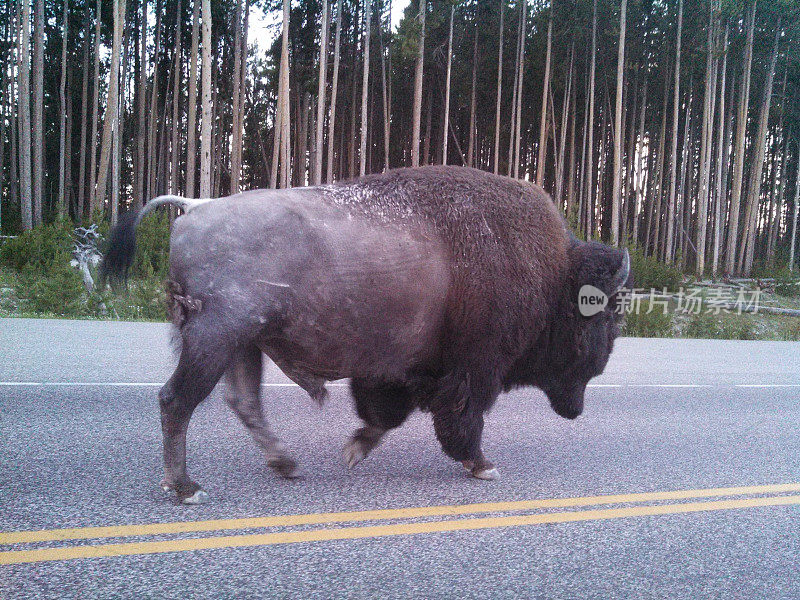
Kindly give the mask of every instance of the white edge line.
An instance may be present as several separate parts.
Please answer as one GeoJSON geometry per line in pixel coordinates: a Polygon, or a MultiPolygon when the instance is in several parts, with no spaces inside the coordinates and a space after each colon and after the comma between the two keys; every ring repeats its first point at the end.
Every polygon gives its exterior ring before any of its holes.
{"type": "Polygon", "coordinates": [[[627,387],[654,388],[709,388],[714,386],[710,384],[631,384],[627,387]]]}
{"type": "Polygon", "coordinates": [[[800,387],[800,384],[735,384],[734,388],[735,387],[740,388],[791,388],[800,387]]]}

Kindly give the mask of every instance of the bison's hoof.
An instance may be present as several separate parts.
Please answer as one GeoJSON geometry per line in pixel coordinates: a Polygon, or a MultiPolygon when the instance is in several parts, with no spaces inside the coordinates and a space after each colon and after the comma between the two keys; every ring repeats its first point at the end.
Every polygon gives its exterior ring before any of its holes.
{"type": "Polygon", "coordinates": [[[280,476],[287,479],[299,478],[301,475],[297,462],[289,456],[281,456],[268,460],[268,465],[280,476]]]}
{"type": "Polygon", "coordinates": [[[346,464],[349,468],[353,468],[366,457],[367,453],[361,440],[357,439],[351,439],[344,448],[343,453],[343,457],[346,464]]]}
{"type": "Polygon", "coordinates": [[[475,469],[471,471],[473,476],[478,479],[490,481],[500,480],[500,475],[498,471],[495,467],[492,467],[487,469],[475,469]]]}
{"type": "Polygon", "coordinates": [[[175,486],[165,480],[160,483],[160,486],[164,493],[170,494],[175,492],[175,486]]]}
{"type": "Polygon", "coordinates": [[[182,503],[188,505],[198,505],[207,503],[209,500],[209,495],[203,490],[197,490],[190,496],[182,499],[182,503]]]}

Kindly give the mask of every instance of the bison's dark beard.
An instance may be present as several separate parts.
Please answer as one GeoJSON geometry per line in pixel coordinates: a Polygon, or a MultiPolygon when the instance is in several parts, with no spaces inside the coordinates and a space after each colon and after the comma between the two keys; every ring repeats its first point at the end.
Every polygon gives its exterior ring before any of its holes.
{"type": "Polygon", "coordinates": [[[551,387],[544,390],[547,395],[553,409],[559,416],[569,419],[574,419],[583,413],[584,404],[585,384],[579,384],[567,387],[551,387]]]}

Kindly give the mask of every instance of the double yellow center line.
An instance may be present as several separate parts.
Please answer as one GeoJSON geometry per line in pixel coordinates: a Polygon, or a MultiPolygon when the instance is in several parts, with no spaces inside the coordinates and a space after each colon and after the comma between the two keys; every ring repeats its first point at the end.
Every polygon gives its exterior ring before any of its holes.
{"type": "Polygon", "coordinates": [[[472,518],[461,518],[364,526],[325,528],[238,535],[219,535],[188,539],[92,544],[19,550],[0,551],[0,565],[86,558],[137,555],[224,548],[262,546],[306,542],[353,539],[571,522],[773,506],[800,505],[800,495],[764,495],[800,492],[800,484],[786,484],[671,491],[489,503],[279,516],[133,525],[75,528],[0,533],[0,545],[209,532],[376,521],[450,517],[492,513],[517,513],[541,509],[591,507],[604,505],[691,500],[695,501],[610,508],[472,518]],[[704,498],[725,498],[711,501],[697,501],[704,498]],[[736,496],[759,496],[742,498],[736,496]]]}

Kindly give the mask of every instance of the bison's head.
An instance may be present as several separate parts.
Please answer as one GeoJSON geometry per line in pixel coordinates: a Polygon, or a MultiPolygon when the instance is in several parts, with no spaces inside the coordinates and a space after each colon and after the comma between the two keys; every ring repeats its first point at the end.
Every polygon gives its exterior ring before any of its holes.
{"type": "Polygon", "coordinates": [[[569,252],[569,265],[566,280],[552,311],[547,326],[526,354],[518,360],[506,378],[505,388],[509,389],[520,385],[535,385],[545,392],[555,412],[565,418],[574,419],[582,413],[586,386],[591,379],[603,372],[619,331],[620,314],[617,309],[620,290],[633,285],[628,252],[596,243],[588,243],[573,239],[569,252]],[[585,291],[590,289],[583,286],[592,286],[609,300],[602,309],[586,316],[590,311],[580,309],[581,297],[585,297],[585,291]]]}

